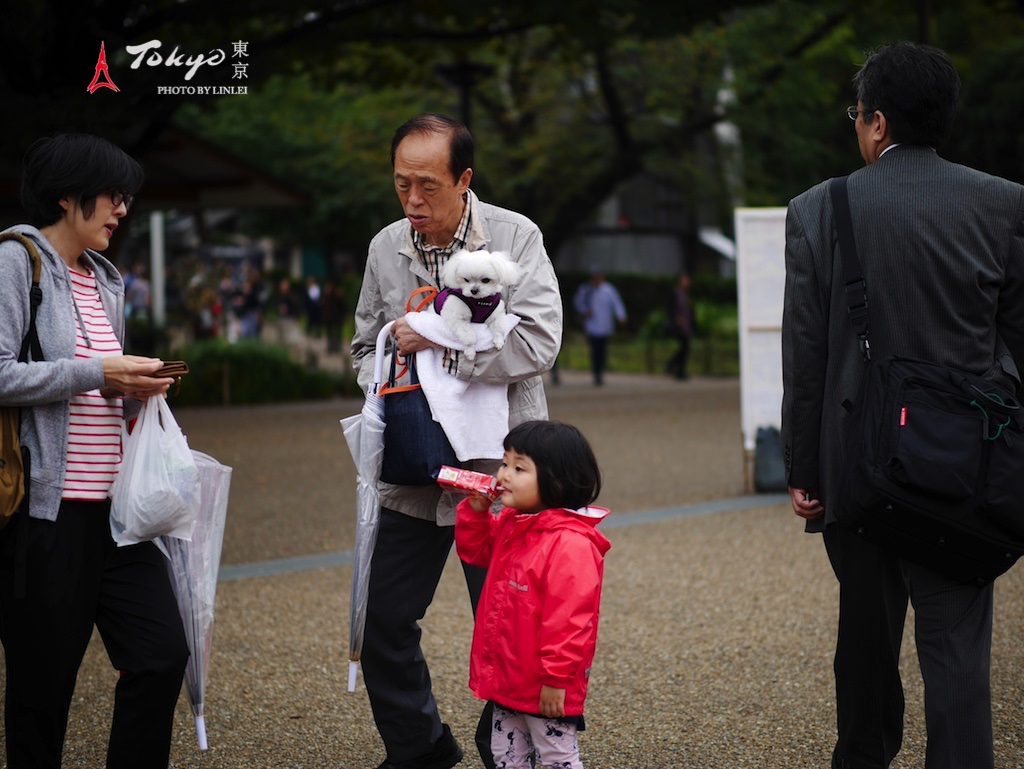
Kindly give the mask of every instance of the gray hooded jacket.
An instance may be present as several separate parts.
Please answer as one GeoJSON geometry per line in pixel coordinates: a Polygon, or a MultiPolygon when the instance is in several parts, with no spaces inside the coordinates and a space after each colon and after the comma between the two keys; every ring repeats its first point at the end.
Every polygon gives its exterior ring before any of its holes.
{"type": "MultiPolygon", "coordinates": [[[[38,229],[27,225],[19,225],[9,229],[27,236],[36,243],[42,262],[40,285],[43,294],[35,323],[45,361],[18,362],[22,340],[28,329],[30,313],[31,262],[24,247],[16,241],[3,241],[0,247],[0,405],[22,407],[21,441],[30,451],[29,513],[32,517],[53,520],[57,518],[65,476],[70,400],[74,395],[103,387],[105,379],[100,358],[75,360],[76,335],[74,322],[75,314],[68,267],[38,229]]],[[[98,253],[87,250],[81,260],[95,275],[105,311],[119,340],[124,341],[124,290],[122,278],[116,268],[98,253]]]]}

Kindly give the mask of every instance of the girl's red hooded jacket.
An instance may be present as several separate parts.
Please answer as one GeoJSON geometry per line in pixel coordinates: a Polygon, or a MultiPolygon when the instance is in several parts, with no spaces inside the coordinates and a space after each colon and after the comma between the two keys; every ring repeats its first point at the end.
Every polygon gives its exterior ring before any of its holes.
{"type": "Polygon", "coordinates": [[[455,535],[458,554],[466,562],[488,569],[477,612],[472,646],[469,684],[476,696],[527,714],[538,714],[541,685],[565,689],[565,715],[582,715],[597,637],[604,557],[611,544],[595,527],[609,513],[605,508],[589,507],[577,511],[560,508],[529,515],[508,507],[496,515],[475,512],[465,499],[458,505],[455,535]]]}

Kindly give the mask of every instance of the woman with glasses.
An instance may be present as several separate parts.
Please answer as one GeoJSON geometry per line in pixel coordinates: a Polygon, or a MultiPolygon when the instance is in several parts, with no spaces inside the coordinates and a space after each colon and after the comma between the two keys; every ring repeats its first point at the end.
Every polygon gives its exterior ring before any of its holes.
{"type": "Polygon", "coordinates": [[[6,654],[5,734],[9,769],[59,769],[76,675],[95,626],[99,631],[114,669],[119,671],[106,767],[159,768],[168,765],[173,715],[189,653],[163,558],[152,542],[118,548],[110,536],[108,491],[120,467],[122,421],[137,414],[142,399],[163,396],[173,379],[156,377],[160,359],[124,355],[124,287],[119,271],[98,252],[106,249],[132,203],[144,177],[140,165],[116,146],[91,135],[61,135],[38,140],[24,154],[21,198],[29,223],[8,229],[18,237],[0,242],[0,406],[20,408],[20,441],[27,454],[24,501],[0,534],[0,635],[6,654]],[[22,345],[31,328],[32,247],[42,260],[39,284],[42,296],[35,317],[37,344],[22,345]]]}

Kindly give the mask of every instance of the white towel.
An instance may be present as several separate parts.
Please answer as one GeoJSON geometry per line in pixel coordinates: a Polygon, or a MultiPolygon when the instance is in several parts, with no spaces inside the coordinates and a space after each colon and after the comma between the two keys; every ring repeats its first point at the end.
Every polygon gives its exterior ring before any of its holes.
{"type": "MultiPolygon", "coordinates": [[[[500,459],[503,455],[503,440],[508,431],[508,385],[482,383],[460,379],[446,372],[442,367],[443,349],[429,347],[416,352],[416,366],[420,382],[434,418],[441,424],[459,460],[466,461],[473,459],[500,459]]],[[[433,312],[409,312],[405,317],[411,328],[422,336],[436,343],[455,350],[465,350],[464,345],[452,335],[443,319],[433,312]]],[[[493,348],[493,336],[486,324],[472,324],[477,333],[475,349],[481,351],[493,348]]],[[[520,322],[520,317],[513,314],[505,314],[505,336],[520,322]]]]}

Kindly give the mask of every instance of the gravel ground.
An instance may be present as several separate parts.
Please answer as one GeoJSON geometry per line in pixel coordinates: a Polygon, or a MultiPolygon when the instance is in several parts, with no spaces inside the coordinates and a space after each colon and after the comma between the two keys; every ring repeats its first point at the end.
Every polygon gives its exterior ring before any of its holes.
{"type": "MultiPolygon", "coordinates": [[[[686,382],[611,374],[604,388],[593,388],[585,376],[564,372],[562,386],[548,388],[552,417],[576,423],[592,439],[606,476],[602,500],[619,520],[606,531],[613,544],[607,560],[601,631],[580,753],[589,769],[827,767],[835,717],[831,668],[838,591],[818,538],[805,535],[786,505],[769,496],[760,507],[630,525],[629,513],[735,497],[744,494],[738,381],[709,379],[686,382]]],[[[355,693],[346,693],[349,566],[340,566],[221,583],[219,590],[207,708],[210,750],[198,752],[185,696],[179,704],[171,766],[240,769],[251,767],[373,768],[384,758],[361,680],[355,693]]],[[[336,420],[360,409],[360,400],[323,403],[177,411],[191,444],[235,468],[222,563],[240,564],[351,549],[354,531],[353,468],[336,420]]],[[[425,649],[443,716],[467,751],[466,769],[481,767],[470,742],[480,707],[466,687],[472,615],[454,554],[423,625],[425,649]]],[[[992,676],[997,768],[1024,768],[1024,643],[1024,572],[1019,566],[997,582],[992,676]]],[[[71,715],[64,767],[102,767],[116,676],[95,636],[81,671],[71,715]]],[[[895,769],[923,768],[924,744],[921,688],[910,619],[903,647],[908,729],[895,769]]]]}

